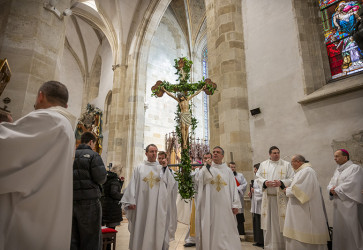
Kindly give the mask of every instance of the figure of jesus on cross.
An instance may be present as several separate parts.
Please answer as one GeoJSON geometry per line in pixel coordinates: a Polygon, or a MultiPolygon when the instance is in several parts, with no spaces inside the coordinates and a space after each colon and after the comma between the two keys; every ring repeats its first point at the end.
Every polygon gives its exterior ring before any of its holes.
{"type": "Polygon", "coordinates": [[[160,97],[165,93],[178,102],[180,110],[179,116],[180,120],[180,127],[182,138],[181,137],[183,149],[187,149],[188,145],[189,132],[189,128],[192,124],[192,116],[189,110],[189,101],[194,97],[198,95],[201,91],[205,91],[206,94],[211,95],[216,88],[216,84],[209,79],[192,84],[188,84],[187,81],[189,78],[190,66],[192,63],[185,58],[180,58],[176,63],[175,67],[178,72],[180,84],[176,85],[172,85],[167,82],[158,81],[152,88],[153,93],[157,96],[160,97]],[[172,93],[178,93],[177,96],[172,93]]]}
{"type": "Polygon", "coordinates": [[[189,101],[203,91],[208,95],[212,95],[218,86],[208,78],[195,83],[188,83],[192,63],[193,62],[185,58],[174,59],[175,63],[174,67],[177,71],[179,84],[172,84],[166,81],[157,81],[155,85],[151,88],[153,96],[162,97],[164,93],[165,93],[178,102],[178,106],[177,119],[178,123],[176,127],[176,131],[180,140],[180,144],[182,145],[181,156],[181,161],[179,165],[180,171],[176,173],[177,177],[179,193],[183,199],[188,199],[192,198],[195,192],[192,178],[190,174],[192,169],[191,168],[189,137],[189,127],[195,128],[196,126],[195,118],[192,117],[191,108],[189,101]]]}
{"type": "Polygon", "coordinates": [[[189,110],[189,101],[207,87],[204,84],[204,87],[196,92],[190,96],[186,98],[183,94],[179,93],[177,98],[171,93],[167,91],[163,86],[162,90],[166,92],[166,94],[167,94],[178,102],[181,111],[180,116],[181,130],[183,145],[182,144],[183,149],[186,149],[187,147],[188,138],[189,134],[189,128],[192,124],[192,116],[189,110]]]}

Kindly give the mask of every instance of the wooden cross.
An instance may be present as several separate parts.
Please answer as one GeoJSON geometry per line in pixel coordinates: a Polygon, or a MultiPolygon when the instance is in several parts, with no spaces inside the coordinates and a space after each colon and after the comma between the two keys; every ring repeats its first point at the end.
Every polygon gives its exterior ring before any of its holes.
{"type": "Polygon", "coordinates": [[[150,188],[152,189],[154,185],[155,184],[160,181],[160,178],[159,177],[155,177],[154,179],[154,174],[151,170],[148,176],[148,177],[143,178],[143,181],[148,183],[150,188]]]}
{"type": "Polygon", "coordinates": [[[221,189],[221,185],[222,187],[227,185],[227,184],[222,178],[219,174],[218,174],[215,179],[216,180],[212,180],[211,183],[212,185],[216,184],[217,188],[215,189],[219,192],[221,189]]]}

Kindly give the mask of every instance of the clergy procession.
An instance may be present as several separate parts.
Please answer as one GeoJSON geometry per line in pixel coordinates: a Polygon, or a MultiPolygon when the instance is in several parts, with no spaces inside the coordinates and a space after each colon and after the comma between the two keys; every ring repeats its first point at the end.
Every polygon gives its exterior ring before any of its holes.
{"type": "MultiPolygon", "coordinates": [[[[120,196],[122,184],[118,182],[116,173],[107,172],[101,157],[94,150],[96,138],[89,132],[82,134],[81,143],[74,153],[74,117],[67,112],[68,90],[62,83],[51,81],[43,84],[39,89],[33,111],[17,121],[1,122],[0,127],[0,157],[2,161],[0,169],[0,250],[98,249],[102,248],[101,226],[107,213],[101,206],[101,200],[114,199],[113,203],[123,209],[130,233],[129,250],[167,250],[175,237],[179,219],[177,205],[179,175],[169,168],[169,156],[154,144],[147,145],[145,149],[146,160],[134,167],[127,186],[120,196]],[[103,183],[106,191],[102,191],[103,183]]],[[[243,249],[241,236],[246,234],[244,226],[247,200],[251,199],[251,210],[253,218],[254,246],[270,250],[311,250],[315,249],[356,250],[363,249],[363,172],[361,166],[352,163],[348,150],[340,149],[333,154],[337,165],[327,188],[321,187],[314,166],[298,153],[288,162],[280,158],[280,148],[273,146],[269,148],[269,159],[253,166],[256,175],[247,193],[247,181],[242,173],[236,173],[236,162],[225,163],[225,150],[219,146],[214,146],[212,152],[203,154],[203,165],[195,168],[191,173],[195,193],[191,199],[182,201],[190,205],[188,231],[184,247],[195,247],[199,250],[232,250],[243,249]],[[331,234],[322,193],[327,191],[333,203],[333,234],[331,234]]],[[[115,229],[122,219],[121,208],[116,219],[104,221],[109,227],[115,229]]]]}

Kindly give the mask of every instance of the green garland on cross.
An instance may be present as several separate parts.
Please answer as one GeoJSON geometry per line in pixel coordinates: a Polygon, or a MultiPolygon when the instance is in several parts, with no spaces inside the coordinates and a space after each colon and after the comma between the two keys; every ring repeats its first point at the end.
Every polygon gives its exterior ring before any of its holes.
{"type": "Polygon", "coordinates": [[[189,129],[190,125],[191,127],[192,134],[197,126],[197,122],[196,118],[192,116],[192,111],[191,104],[188,103],[193,97],[197,95],[203,90],[208,95],[213,95],[217,87],[217,85],[207,78],[197,82],[198,83],[189,83],[191,67],[193,62],[184,57],[183,58],[175,59],[175,63],[174,67],[177,71],[178,78],[179,84],[172,84],[166,81],[157,81],[155,85],[151,88],[152,92],[152,96],[161,97],[165,93],[174,99],[178,102],[175,120],[177,124],[175,129],[179,139],[179,143],[182,145],[181,158],[181,163],[178,165],[181,170],[177,175],[176,179],[179,183],[178,187],[180,195],[184,199],[188,199],[192,198],[195,192],[193,182],[190,174],[192,170],[190,158],[189,129]]]}

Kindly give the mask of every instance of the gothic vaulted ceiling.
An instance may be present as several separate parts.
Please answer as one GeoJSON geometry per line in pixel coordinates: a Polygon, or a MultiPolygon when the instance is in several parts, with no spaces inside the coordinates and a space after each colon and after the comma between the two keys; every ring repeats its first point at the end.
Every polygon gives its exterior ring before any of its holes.
{"type": "Polygon", "coordinates": [[[187,39],[190,43],[191,47],[193,47],[198,43],[198,39],[200,38],[202,33],[205,32],[205,25],[203,24],[205,21],[205,14],[206,12],[204,0],[172,0],[170,4],[170,8],[171,8],[183,31],[187,39]]]}

